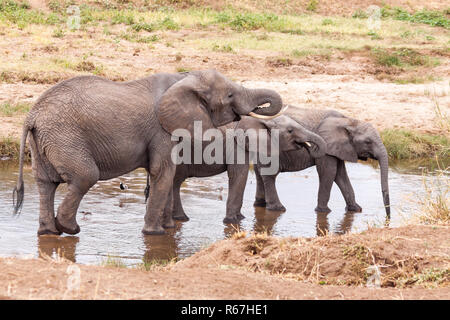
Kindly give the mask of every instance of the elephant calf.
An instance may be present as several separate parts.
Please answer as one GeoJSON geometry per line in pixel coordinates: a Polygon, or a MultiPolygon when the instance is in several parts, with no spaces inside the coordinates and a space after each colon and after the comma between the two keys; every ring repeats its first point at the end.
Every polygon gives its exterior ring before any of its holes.
{"type": "MultiPolygon", "coordinates": [[[[185,179],[191,177],[207,177],[219,174],[227,171],[229,180],[229,189],[224,223],[236,223],[245,217],[240,212],[243,201],[243,196],[249,169],[249,140],[245,143],[246,159],[241,165],[237,163],[227,164],[225,152],[222,164],[206,164],[203,162],[200,164],[181,164],[177,165],[174,179],[173,190],[173,208],[166,207],[166,210],[172,210],[172,218],[175,220],[186,221],[189,219],[183,209],[180,197],[180,186],[185,179]]],[[[297,150],[302,149],[305,153],[310,154],[312,158],[324,156],[326,147],[325,142],[321,137],[306,129],[290,118],[286,116],[280,116],[272,120],[261,120],[248,117],[243,117],[240,121],[218,128],[223,132],[230,128],[234,130],[241,129],[246,133],[250,129],[261,130],[270,136],[276,128],[279,130],[279,151],[297,150]]],[[[245,146],[236,139],[234,151],[237,152],[239,146],[245,146]]],[[[267,151],[278,158],[278,152],[270,149],[267,151]]],[[[262,150],[266,150],[267,146],[262,148],[259,144],[257,151],[259,155],[262,150]]],[[[225,150],[225,141],[222,142],[225,150]]]]}
{"type": "Polygon", "coordinates": [[[286,210],[279,200],[275,185],[277,175],[281,172],[288,172],[299,171],[315,165],[319,176],[318,204],[315,211],[327,213],[331,211],[328,207],[331,189],[334,182],[338,185],[346,202],[346,211],[360,212],[362,208],[355,202],[355,194],[346,171],[345,161],[356,162],[360,160],[375,159],[379,161],[381,174],[381,186],[384,204],[387,216],[390,217],[390,206],[388,184],[388,158],[386,150],[376,129],[368,123],[347,117],[336,111],[330,110],[316,110],[300,109],[301,116],[294,118],[299,124],[321,136],[327,144],[327,151],[325,157],[315,158],[304,150],[298,150],[280,153],[280,168],[278,173],[264,176],[260,174],[261,165],[254,166],[257,179],[257,190],[254,205],[258,207],[265,207],[269,210],[285,211],[286,210]]]}

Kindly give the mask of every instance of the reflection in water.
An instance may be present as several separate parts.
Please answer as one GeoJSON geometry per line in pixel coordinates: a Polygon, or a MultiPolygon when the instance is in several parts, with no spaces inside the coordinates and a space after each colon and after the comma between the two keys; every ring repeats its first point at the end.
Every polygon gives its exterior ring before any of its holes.
{"type": "Polygon", "coordinates": [[[234,234],[243,230],[241,222],[237,223],[239,224],[225,224],[224,227],[224,234],[225,238],[231,238],[234,234]]]}
{"type": "Polygon", "coordinates": [[[64,258],[73,262],[76,262],[76,246],[79,241],[79,237],[75,236],[68,236],[64,237],[51,235],[47,235],[43,236],[38,236],[38,249],[39,257],[42,258],[46,256],[55,258],[55,254],[58,257],[64,258]]]}
{"type": "Polygon", "coordinates": [[[161,235],[143,236],[144,240],[145,248],[146,248],[143,259],[144,263],[152,263],[156,261],[169,261],[173,259],[178,257],[178,244],[179,240],[176,235],[177,231],[179,231],[181,227],[181,223],[177,222],[175,228],[171,229],[166,229],[167,234],[161,235]]]}
{"type": "MultiPolygon", "coordinates": [[[[334,230],[334,233],[339,234],[343,234],[347,233],[351,231],[354,219],[355,213],[356,212],[350,211],[345,213],[341,221],[339,222],[334,230]]],[[[316,213],[317,217],[316,222],[316,232],[317,236],[322,236],[327,235],[330,231],[330,227],[328,217],[329,213],[316,213]]]]}
{"type": "Polygon", "coordinates": [[[352,211],[345,213],[343,218],[340,223],[339,222],[335,231],[336,234],[344,234],[350,232],[353,224],[355,214],[359,214],[352,211]]]}
{"type": "Polygon", "coordinates": [[[317,218],[316,219],[316,235],[319,236],[323,236],[329,233],[329,227],[328,214],[330,213],[318,212],[316,214],[317,218]]]}
{"type": "Polygon", "coordinates": [[[272,234],[273,230],[274,227],[279,218],[284,212],[285,211],[276,211],[266,210],[266,208],[260,207],[255,207],[255,217],[253,229],[256,232],[267,232],[268,235],[272,234]]]}

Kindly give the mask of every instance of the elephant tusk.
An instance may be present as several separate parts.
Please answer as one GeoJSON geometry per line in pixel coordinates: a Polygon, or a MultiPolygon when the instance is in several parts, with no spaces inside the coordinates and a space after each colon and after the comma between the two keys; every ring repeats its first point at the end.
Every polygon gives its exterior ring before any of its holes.
{"type": "Polygon", "coordinates": [[[303,142],[310,148],[311,148],[311,144],[310,143],[306,141],[307,142],[303,142]]]}
{"type": "Polygon", "coordinates": [[[277,117],[284,113],[288,108],[290,106],[286,105],[280,112],[274,115],[270,116],[264,115],[260,115],[250,111],[249,116],[256,118],[265,120],[269,120],[277,117]]]}

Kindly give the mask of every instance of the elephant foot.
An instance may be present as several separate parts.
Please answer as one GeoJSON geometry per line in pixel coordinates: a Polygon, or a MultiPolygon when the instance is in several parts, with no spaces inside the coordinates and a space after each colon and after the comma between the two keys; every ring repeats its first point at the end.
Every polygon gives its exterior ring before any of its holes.
{"type": "Polygon", "coordinates": [[[184,213],[180,214],[174,215],[172,217],[173,220],[180,221],[189,221],[189,217],[185,214],[184,213]]]}
{"type": "Polygon", "coordinates": [[[66,226],[62,223],[59,222],[58,217],[55,218],[55,223],[56,229],[62,233],[66,233],[72,235],[74,235],[80,232],[80,228],[78,224],[76,222],[74,226],[66,226]]]}
{"type": "Polygon", "coordinates": [[[226,217],[223,219],[223,223],[226,224],[238,224],[240,220],[236,217],[226,217]]]}
{"type": "Polygon", "coordinates": [[[347,205],[346,208],[346,212],[362,212],[362,207],[355,203],[356,204],[351,205],[347,205]]]}
{"type": "Polygon", "coordinates": [[[260,198],[256,198],[253,205],[255,207],[266,207],[266,203],[265,199],[260,198]]]}
{"type": "Polygon", "coordinates": [[[317,206],[315,209],[316,212],[321,213],[329,213],[331,212],[331,208],[330,210],[326,205],[325,207],[321,207],[317,206]]]}
{"type": "Polygon", "coordinates": [[[163,224],[163,228],[169,229],[171,228],[175,228],[175,224],[172,218],[171,220],[164,223],[163,224]]]}
{"type": "Polygon", "coordinates": [[[285,212],[286,210],[286,208],[280,203],[276,204],[267,204],[266,209],[272,211],[278,211],[285,212]]]}
{"type": "Polygon", "coordinates": [[[146,225],[145,225],[143,229],[142,228],[142,233],[145,235],[162,235],[166,234],[166,231],[161,227],[150,227],[146,225]]]}
{"type": "Polygon", "coordinates": [[[61,235],[62,233],[62,232],[55,229],[55,230],[47,228],[39,228],[37,234],[38,236],[49,235],[61,235]]]}

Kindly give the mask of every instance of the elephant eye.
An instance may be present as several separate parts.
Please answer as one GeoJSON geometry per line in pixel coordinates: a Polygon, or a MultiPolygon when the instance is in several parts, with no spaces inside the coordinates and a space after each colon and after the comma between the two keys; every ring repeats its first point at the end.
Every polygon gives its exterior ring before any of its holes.
{"type": "Polygon", "coordinates": [[[229,93],[228,96],[228,98],[232,98],[233,97],[233,93],[229,93]]]}
{"type": "Polygon", "coordinates": [[[287,129],[288,133],[292,133],[293,131],[293,129],[291,128],[289,128],[287,129]]]}

